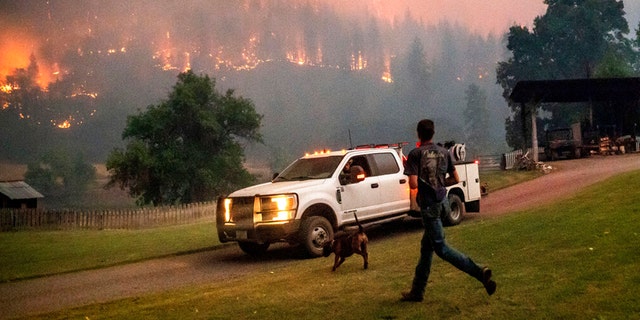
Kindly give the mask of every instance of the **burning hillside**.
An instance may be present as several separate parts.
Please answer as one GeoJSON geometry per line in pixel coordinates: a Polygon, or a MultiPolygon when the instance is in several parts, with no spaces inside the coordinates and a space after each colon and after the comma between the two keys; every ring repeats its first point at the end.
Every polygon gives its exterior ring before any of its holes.
{"type": "Polygon", "coordinates": [[[459,112],[460,100],[467,81],[480,81],[493,86],[493,79],[489,76],[498,58],[499,39],[479,36],[453,25],[425,26],[420,18],[405,14],[400,18],[390,15],[382,1],[357,0],[346,6],[334,0],[299,1],[290,0],[198,1],[131,1],[127,2],[26,0],[0,4],[2,12],[12,12],[8,19],[0,21],[0,36],[3,49],[0,54],[0,97],[3,117],[48,127],[60,131],[71,131],[91,122],[100,126],[81,136],[95,145],[108,133],[110,146],[118,139],[127,115],[159,100],[171,85],[177,73],[187,70],[211,75],[223,86],[236,89],[255,101],[258,110],[265,115],[265,136],[278,141],[297,135],[283,132],[283,128],[269,122],[283,112],[294,122],[308,114],[315,114],[315,125],[323,125],[322,134],[313,139],[334,140],[345,132],[351,117],[367,116],[366,122],[387,126],[386,121],[405,121],[396,115],[381,119],[390,109],[425,110],[425,106],[438,106],[433,115],[459,112]],[[351,110],[336,123],[322,124],[344,110],[351,110]],[[409,48],[416,40],[424,45],[411,53],[409,48]]]}

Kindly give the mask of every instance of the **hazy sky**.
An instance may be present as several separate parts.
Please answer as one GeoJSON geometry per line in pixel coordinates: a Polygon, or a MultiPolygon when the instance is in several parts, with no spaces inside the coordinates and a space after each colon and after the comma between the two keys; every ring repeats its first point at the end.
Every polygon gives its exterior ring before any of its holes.
{"type": "MultiPolygon", "coordinates": [[[[411,15],[421,17],[426,24],[433,24],[446,20],[468,26],[471,30],[483,34],[493,33],[500,36],[509,30],[507,29],[514,24],[532,26],[534,18],[545,13],[547,7],[542,0],[354,0],[350,1],[338,0],[327,0],[335,5],[352,11],[361,10],[363,3],[379,16],[388,19],[392,19],[405,16],[408,7],[411,15]]],[[[637,27],[640,16],[640,0],[624,0],[626,15],[632,34],[637,27]]]]}
{"type": "MultiPolygon", "coordinates": [[[[501,34],[507,31],[509,27],[515,23],[520,24],[530,25],[536,16],[544,14],[546,7],[541,0],[396,0],[392,1],[386,0],[362,0],[371,4],[379,15],[389,19],[396,17],[403,17],[409,7],[411,15],[421,17],[426,24],[434,24],[446,20],[466,25],[474,31],[486,34],[490,32],[501,34]]],[[[351,1],[354,7],[359,1],[351,1]]],[[[341,0],[331,0],[335,2],[345,2],[341,0]]]]}

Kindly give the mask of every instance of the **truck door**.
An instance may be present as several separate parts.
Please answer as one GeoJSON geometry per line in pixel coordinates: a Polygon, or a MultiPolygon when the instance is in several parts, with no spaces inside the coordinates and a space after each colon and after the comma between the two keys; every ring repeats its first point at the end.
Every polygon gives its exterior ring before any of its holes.
{"type": "Polygon", "coordinates": [[[407,212],[409,209],[410,186],[409,188],[408,177],[403,174],[399,161],[393,153],[389,152],[382,152],[369,155],[368,157],[373,167],[372,169],[373,173],[379,180],[379,191],[378,208],[375,215],[387,215],[398,212],[407,212]]]}
{"type": "Polygon", "coordinates": [[[455,170],[458,170],[459,177],[461,182],[464,182],[463,185],[466,192],[466,197],[465,201],[472,201],[477,200],[481,198],[481,190],[480,186],[478,164],[476,163],[467,163],[463,165],[457,165],[455,170]]]}
{"type": "Polygon", "coordinates": [[[353,159],[352,166],[359,166],[363,168],[365,172],[365,180],[357,183],[349,183],[345,185],[338,184],[337,194],[341,205],[341,219],[345,222],[350,223],[355,221],[354,212],[357,214],[359,220],[365,220],[376,212],[376,206],[379,202],[379,191],[380,187],[379,178],[371,175],[371,167],[365,156],[354,156],[351,160],[353,159]]]}

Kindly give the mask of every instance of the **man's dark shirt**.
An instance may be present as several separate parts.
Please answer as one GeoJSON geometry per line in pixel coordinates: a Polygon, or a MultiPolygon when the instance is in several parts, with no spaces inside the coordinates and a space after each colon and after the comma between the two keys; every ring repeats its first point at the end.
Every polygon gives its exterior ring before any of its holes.
{"type": "Polygon", "coordinates": [[[455,170],[452,159],[448,151],[444,148],[434,144],[428,143],[414,149],[408,154],[404,172],[405,175],[418,175],[418,193],[417,200],[419,205],[426,206],[441,202],[446,194],[445,183],[446,172],[452,175],[455,170]]]}

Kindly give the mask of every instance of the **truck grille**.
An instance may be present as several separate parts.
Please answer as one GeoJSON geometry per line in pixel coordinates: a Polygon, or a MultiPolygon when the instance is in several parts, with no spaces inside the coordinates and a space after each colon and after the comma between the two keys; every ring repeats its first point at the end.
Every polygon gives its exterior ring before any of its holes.
{"type": "Polygon", "coordinates": [[[254,197],[238,197],[236,198],[232,198],[231,219],[235,222],[237,226],[241,226],[250,228],[254,226],[253,225],[254,197]]]}

